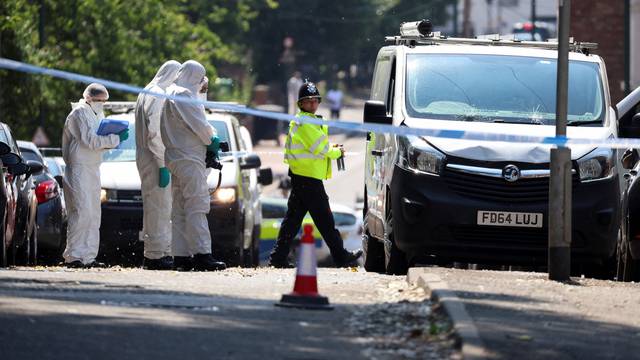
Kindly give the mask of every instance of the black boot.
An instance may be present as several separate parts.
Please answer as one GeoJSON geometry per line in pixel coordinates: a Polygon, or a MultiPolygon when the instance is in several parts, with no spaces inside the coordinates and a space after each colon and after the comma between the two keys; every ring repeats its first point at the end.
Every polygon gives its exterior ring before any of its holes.
{"type": "Polygon", "coordinates": [[[269,266],[271,266],[275,268],[293,268],[296,266],[290,262],[286,257],[282,259],[277,258],[272,256],[269,262],[269,266]]]}
{"type": "Polygon", "coordinates": [[[174,262],[172,256],[165,256],[159,259],[150,259],[145,257],[143,261],[143,268],[149,270],[173,270],[174,266],[174,262]]]}
{"type": "Polygon", "coordinates": [[[194,270],[197,271],[215,271],[222,270],[226,269],[226,264],[223,262],[215,259],[212,254],[197,254],[193,256],[194,270]]]}
{"type": "Polygon", "coordinates": [[[64,266],[68,268],[85,268],[85,265],[79,260],[73,260],[75,261],[68,262],[64,262],[64,266]]]}
{"type": "Polygon", "coordinates": [[[174,256],[173,258],[173,262],[174,270],[181,271],[189,271],[193,270],[193,257],[189,256],[174,256]]]}
{"type": "Polygon", "coordinates": [[[93,260],[91,263],[85,264],[85,268],[107,268],[108,266],[107,264],[93,260]]]}
{"type": "Polygon", "coordinates": [[[343,254],[338,257],[334,257],[334,262],[337,267],[351,267],[359,265],[357,261],[362,255],[363,251],[360,249],[355,251],[349,251],[345,250],[343,254]]]}

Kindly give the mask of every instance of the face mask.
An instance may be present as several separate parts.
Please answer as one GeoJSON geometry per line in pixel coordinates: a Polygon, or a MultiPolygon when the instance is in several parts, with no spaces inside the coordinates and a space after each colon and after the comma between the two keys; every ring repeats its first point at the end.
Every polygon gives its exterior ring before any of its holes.
{"type": "Polygon", "coordinates": [[[104,103],[102,102],[93,102],[89,103],[89,105],[94,112],[94,113],[99,114],[103,113],[103,107],[104,103]]]}

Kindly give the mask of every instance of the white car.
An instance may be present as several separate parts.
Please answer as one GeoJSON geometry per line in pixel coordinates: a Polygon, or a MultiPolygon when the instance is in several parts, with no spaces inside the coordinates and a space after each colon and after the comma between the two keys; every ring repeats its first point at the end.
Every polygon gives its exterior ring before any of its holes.
{"type": "MultiPolygon", "coordinates": [[[[211,210],[208,217],[212,240],[213,253],[231,266],[243,265],[255,267],[258,263],[258,251],[261,216],[259,195],[261,191],[261,185],[269,185],[272,180],[271,169],[258,169],[261,164],[259,156],[252,153],[252,144],[250,134],[231,113],[207,111],[206,118],[216,130],[222,142],[228,142],[230,152],[220,153],[220,161],[223,166],[221,172],[212,168],[207,180],[211,194],[211,210]]],[[[101,166],[102,204],[101,252],[111,255],[130,255],[130,250],[136,252],[143,248],[138,234],[142,229],[142,203],[140,179],[135,160],[135,148],[134,103],[105,103],[105,109],[115,112],[107,117],[130,121],[129,138],[117,148],[106,152],[101,166]]]]}

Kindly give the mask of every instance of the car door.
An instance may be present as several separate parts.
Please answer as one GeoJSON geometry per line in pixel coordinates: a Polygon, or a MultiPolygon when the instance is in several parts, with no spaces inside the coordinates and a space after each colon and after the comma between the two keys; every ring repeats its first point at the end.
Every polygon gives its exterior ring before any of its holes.
{"type": "MultiPolygon", "coordinates": [[[[253,228],[253,210],[251,199],[252,195],[250,190],[251,182],[251,171],[256,171],[252,169],[241,170],[239,166],[240,176],[238,187],[238,196],[242,201],[242,206],[244,218],[243,235],[244,240],[243,243],[245,250],[251,245],[251,236],[253,228]]],[[[240,133],[240,126],[238,121],[234,116],[231,122],[233,130],[233,135],[240,154],[248,155],[247,147],[240,133]]]]}
{"type": "MultiPolygon", "coordinates": [[[[378,238],[384,238],[384,216],[386,196],[386,188],[385,179],[389,170],[386,166],[389,156],[388,152],[389,135],[382,133],[369,133],[367,136],[365,162],[365,184],[366,188],[365,199],[367,211],[366,217],[370,234],[378,238]]],[[[382,49],[378,57],[375,67],[370,99],[385,102],[388,113],[392,113],[392,102],[394,81],[392,79],[395,66],[395,55],[392,49],[382,49]]]]}
{"type": "MultiPolygon", "coordinates": [[[[18,192],[17,185],[16,176],[11,174],[6,164],[2,164],[3,172],[2,184],[6,197],[6,201],[4,222],[4,240],[6,249],[12,243],[16,229],[17,196],[18,192]]],[[[7,144],[12,150],[8,127],[4,124],[0,124],[0,140],[7,144]]]]}
{"type": "MultiPolygon", "coordinates": [[[[19,242],[17,244],[22,245],[23,241],[27,239],[30,230],[34,223],[31,221],[35,206],[32,206],[34,198],[33,193],[35,189],[34,183],[32,177],[26,174],[14,176],[17,191],[16,220],[16,236],[14,240],[19,242]]],[[[7,128],[9,144],[13,152],[21,156],[21,153],[16,141],[9,128],[7,128]]]]}

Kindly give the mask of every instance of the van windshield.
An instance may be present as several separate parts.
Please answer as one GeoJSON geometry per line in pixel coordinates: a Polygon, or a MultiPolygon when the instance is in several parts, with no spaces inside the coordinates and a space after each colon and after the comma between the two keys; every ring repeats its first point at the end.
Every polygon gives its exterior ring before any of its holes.
{"type": "MultiPolygon", "coordinates": [[[[555,125],[556,98],[556,77],[557,63],[554,59],[514,56],[454,54],[408,54],[407,59],[406,82],[406,105],[408,113],[411,117],[447,120],[542,124],[555,125]]],[[[596,125],[601,124],[605,114],[603,93],[598,64],[580,61],[569,61],[568,121],[570,125],[591,124],[596,125]]]]}

